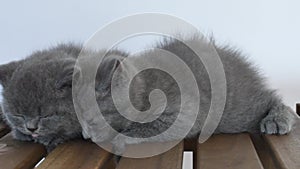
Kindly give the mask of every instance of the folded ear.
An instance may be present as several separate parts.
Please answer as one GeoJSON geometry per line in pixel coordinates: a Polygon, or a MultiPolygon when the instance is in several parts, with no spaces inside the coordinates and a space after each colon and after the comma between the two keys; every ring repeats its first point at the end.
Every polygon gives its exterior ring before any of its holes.
{"type": "Polygon", "coordinates": [[[13,62],[6,64],[0,66],[0,83],[4,88],[7,87],[8,84],[11,79],[13,74],[18,67],[22,64],[22,61],[15,61],[17,62],[13,62]]]}
{"type": "Polygon", "coordinates": [[[110,88],[111,87],[111,83],[114,72],[118,69],[117,68],[121,66],[121,63],[124,58],[124,56],[116,55],[109,55],[104,58],[99,67],[98,70],[96,78],[96,90],[106,90],[110,88]]]}
{"type": "Polygon", "coordinates": [[[72,88],[72,85],[74,72],[77,73],[79,72],[79,69],[75,66],[76,60],[74,59],[65,59],[61,61],[61,71],[56,83],[55,86],[57,89],[72,88]]]}

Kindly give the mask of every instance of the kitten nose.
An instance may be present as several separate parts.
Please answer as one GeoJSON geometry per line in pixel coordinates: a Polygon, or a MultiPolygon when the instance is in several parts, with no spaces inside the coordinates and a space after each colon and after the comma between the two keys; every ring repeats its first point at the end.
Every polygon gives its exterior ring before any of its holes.
{"type": "Polygon", "coordinates": [[[38,128],[38,118],[34,119],[28,119],[26,120],[26,124],[25,125],[27,129],[31,132],[33,132],[37,130],[38,128]]]}
{"type": "Polygon", "coordinates": [[[33,132],[37,130],[37,128],[31,128],[27,127],[27,129],[31,132],[33,132]]]}

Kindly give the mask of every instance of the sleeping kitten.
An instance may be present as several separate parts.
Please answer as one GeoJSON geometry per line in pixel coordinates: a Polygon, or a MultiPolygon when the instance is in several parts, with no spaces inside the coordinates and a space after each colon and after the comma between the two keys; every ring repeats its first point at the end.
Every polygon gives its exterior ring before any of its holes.
{"type": "Polygon", "coordinates": [[[81,136],[81,129],[72,105],[71,83],[68,77],[73,69],[73,60],[80,51],[80,47],[74,47],[70,45],[62,45],[48,50],[38,51],[34,53],[29,57],[23,60],[0,66],[0,81],[3,87],[3,101],[2,105],[3,115],[12,130],[13,137],[20,140],[29,141],[33,141],[41,143],[45,145],[49,151],[59,144],[69,139],[79,137],[81,136]]]}
{"type": "MultiPolygon", "coordinates": [[[[3,86],[3,101],[2,106],[4,117],[12,129],[13,135],[16,139],[39,142],[47,146],[48,150],[52,150],[55,146],[69,139],[81,137],[82,129],[75,113],[72,96],[72,82],[73,68],[82,47],[71,44],[63,44],[56,47],[36,52],[23,60],[0,66],[0,81],[3,86]]],[[[229,48],[215,46],[223,63],[226,75],[227,85],[227,97],[225,109],[220,123],[215,133],[262,132],[268,134],[286,134],[292,129],[293,117],[291,109],[284,105],[276,93],[268,88],[254,67],[238,52],[229,48]]],[[[129,121],[117,112],[112,100],[111,91],[111,84],[112,76],[119,66],[122,70],[122,59],[129,58],[126,53],[118,51],[111,51],[101,64],[96,77],[96,91],[97,101],[103,115],[110,125],[117,131],[129,136],[143,138],[159,134],[167,129],[174,121],[178,114],[178,104],[180,104],[180,92],[173,78],[161,71],[143,71],[133,80],[130,91],[131,101],[135,108],[141,111],[148,110],[150,106],[149,99],[149,93],[154,89],[158,88],[165,92],[169,102],[164,113],[155,121],[143,124],[129,121]]],[[[158,45],[157,47],[171,52],[178,56],[189,65],[195,64],[192,70],[196,71],[196,79],[201,92],[200,103],[200,115],[187,137],[196,137],[201,130],[210,105],[211,93],[209,78],[203,65],[187,47],[178,41],[171,40],[158,45]]],[[[118,137],[114,137],[109,133],[88,133],[85,138],[98,138],[94,141],[105,141],[111,139],[115,146],[122,151],[124,144],[136,144],[129,141],[121,143],[118,137]]],[[[135,57],[157,57],[161,55],[155,49],[143,53],[135,57]]],[[[186,41],[190,43],[201,44],[201,39],[193,38],[186,41]]],[[[86,55],[97,57],[101,52],[86,51],[86,55]]],[[[88,124],[93,118],[82,112],[83,118],[88,124]]],[[[154,141],[169,141],[177,137],[162,138],[154,141]]],[[[189,123],[193,119],[186,119],[181,123],[189,123]]],[[[119,80],[120,86],[123,80],[119,80]]]]}

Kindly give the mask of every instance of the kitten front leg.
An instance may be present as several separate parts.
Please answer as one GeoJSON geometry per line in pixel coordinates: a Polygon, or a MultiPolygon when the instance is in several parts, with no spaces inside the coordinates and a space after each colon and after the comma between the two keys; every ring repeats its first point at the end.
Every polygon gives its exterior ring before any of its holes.
{"type": "Polygon", "coordinates": [[[49,153],[55,149],[59,144],[63,143],[63,140],[55,140],[51,142],[46,146],[47,153],[49,153]]]}
{"type": "Polygon", "coordinates": [[[58,145],[64,142],[64,139],[60,138],[46,137],[40,137],[35,140],[35,141],[39,143],[44,145],[48,153],[55,149],[58,145]]]}
{"type": "Polygon", "coordinates": [[[281,103],[278,104],[272,107],[267,116],[261,121],[260,125],[260,129],[262,133],[269,134],[277,134],[282,135],[286,134],[290,132],[293,126],[296,116],[292,109],[288,107],[281,103]]]}
{"type": "Polygon", "coordinates": [[[12,129],[12,134],[13,138],[18,139],[16,140],[27,141],[33,141],[33,140],[32,136],[28,135],[25,134],[21,132],[17,129],[12,129]]]}
{"type": "Polygon", "coordinates": [[[134,124],[129,127],[125,130],[123,131],[114,138],[111,143],[113,144],[113,151],[118,155],[122,155],[125,150],[126,150],[126,146],[130,145],[143,143],[148,142],[167,142],[171,141],[182,140],[178,134],[174,133],[163,132],[166,131],[163,129],[168,129],[169,126],[161,121],[154,124],[147,125],[146,123],[144,127],[142,127],[134,124]],[[128,137],[124,137],[124,135],[126,136],[128,137]]]}
{"type": "Polygon", "coordinates": [[[113,146],[113,150],[117,155],[121,155],[125,150],[126,149],[126,145],[137,144],[141,143],[144,141],[141,139],[135,139],[139,137],[141,131],[139,129],[135,128],[130,128],[132,129],[127,129],[123,131],[116,136],[115,136],[111,142],[113,146]],[[123,135],[128,136],[132,134],[133,133],[135,134],[134,138],[124,137],[123,136],[123,135]]]}

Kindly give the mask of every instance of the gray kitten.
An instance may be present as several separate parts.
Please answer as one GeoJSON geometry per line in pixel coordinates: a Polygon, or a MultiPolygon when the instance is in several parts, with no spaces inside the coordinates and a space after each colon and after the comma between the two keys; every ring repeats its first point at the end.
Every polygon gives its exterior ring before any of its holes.
{"type": "MultiPolygon", "coordinates": [[[[0,81],[4,88],[3,93],[3,102],[2,106],[5,119],[12,129],[14,137],[21,140],[33,140],[48,146],[49,150],[66,140],[81,136],[82,129],[75,113],[72,96],[72,77],[76,60],[82,47],[66,43],[50,49],[36,52],[24,60],[0,66],[0,81]]],[[[215,133],[221,133],[260,132],[268,134],[286,134],[291,130],[294,116],[291,109],[285,106],[273,90],[268,89],[263,79],[257,72],[256,68],[244,58],[242,54],[228,47],[221,47],[214,45],[224,65],[227,83],[227,98],[224,113],[215,133]]],[[[164,112],[154,121],[147,123],[131,122],[118,113],[112,99],[111,90],[113,74],[118,69],[125,70],[121,61],[127,58],[135,63],[135,58],[152,57],[162,57],[156,48],[142,53],[130,58],[126,53],[118,51],[110,51],[104,59],[99,68],[96,78],[96,93],[98,105],[106,121],[117,131],[130,137],[145,138],[157,135],[168,129],[178,115],[180,102],[180,91],[174,80],[170,75],[158,70],[144,71],[137,75],[130,86],[130,101],[137,110],[144,111],[150,109],[149,95],[152,90],[158,88],[166,94],[168,104],[164,112]]],[[[203,64],[187,46],[176,40],[167,40],[155,47],[172,52],[189,65],[196,76],[196,80],[201,93],[200,102],[200,110],[196,122],[186,137],[194,139],[200,132],[210,106],[211,92],[210,84],[208,75],[203,64]]],[[[137,144],[131,140],[123,140],[108,132],[98,133],[84,133],[86,138],[90,138],[95,142],[111,140],[117,151],[123,151],[125,144],[137,144]]],[[[99,125],[90,114],[82,112],[82,119],[89,125],[99,125]]],[[[203,48],[207,45],[199,38],[186,39],[186,43],[202,45],[198,48],[203,48]]],[[[173,132],[173,135],[159,138],[151,141],[168,141],[177,139],[177,135],[173,132]]],[[[103,51],[96,52],[92,51],[85,51],[86,58],[102,55],[103,51]]],[[[187,114],[181,122],[186,125],[192,121],[187,114]]],[[[115,85],[121,85],[127,77],[119,77],[115,85]]],[[[193,99],[193,94],[189,94],[190,99],[193,99]]]]}
{"type": "MultiPolygon", "coordinates": [[[[174,79],[168,74],[160,70],[154,69],[139,72],[130,83],[129,96],[131,103],[137,110],[144,111],[149,110],[151,106],[149,99],[151,91],[155,89],[160,89],[166,95],[167,105],[162,114],[156,115],[154,111],[152,115],[156,116],[156,120],[145,123],[132,122],[120,115],[114,106],[115,102],[124,103],[123,108],[126,109],[127,104],[121,92],[119,93],[120,97],[116,97],[113,103],[111,96],[111,91],[107,92],[114,86],[114,90],[124,87],[124,82],[129,80],[127,75],[128,67],[133,67],[146,58],[150,60],[156,57],[164,58],[166,54],[159,49],[168,51],[176,55],[186,63],[194,74],[200,93],[200,110],[195,122],[185,138],[194,138],[198,136],[207,117],[211,101],[211,86],[208,74],[203,64],[196,55],[186,44],[198,47],[202,54],[210,53],[206,50],[209,47],[208,42],[197,36],[182,41],[167,39],[154,47],[156,48],[126,58],[128,64],[123,64],[122,56],[110,56],[109,61],[103,63],[107,69],[102,72],[106,74],[105,84],[99,77],[96,81],[96,86],[101,86],[100,89],[95,89],[98,96],[97,100],[102,114],[107,122],[117,131],[126,136],[133,137],[138,139],[125,138],[121,135],[114,132],[108,133],[96,129],[104,126],[99,121],[95,121],[91,114],[84,114],[83,120],[90,129],[87,138],[91,138],[95,142],[102,142],[106,140],[112,140],[116,153],[121,155],[126,144],[135,144],[146,141],[159,142],[179,140],[185,124],[192,124],[194,120],[190,114],[186,112],[182,112],[182,118],[176,130],[172,133],[165,132],[175,121],[180,111],[181,95],[179,87],[174,79]],[[116,83],[111,85],[112,74],[117,71],[124,73],[114,78],[116,83]],[[111,75],[110,79],[106,75],[111,75]]],[[[291,131],[296,116],[292,109],[284,105],[282,101],[275,91],[270,89],[266,86],[264,78],[259,74],[257,68],[251,63],[239,52],[229,47],[220,47],[213,44],[222,61],[226,77],[227,95],[225,108],[220,122],[214,133],[239,133],[243,132],[273,134],[283,135],[291,131]]],[[[192,109],[194,105],[192,103],[195,98],[194,93],[184,93],[188,99],[183,103],[192,109]]],[[[170,66],[176,67],[176,65],[167,59],[155,62],[158,64],[164,64],[169,62],[170,66]]],[[[184,85],[190,85],[189,81],[184,85]]],[[[159,98],[156,102],[160,102],[159,98]]]]}
{"type": "Polygon", "coordinates": [[[78,121],[72,105],[72,95],[71,91],[73,67],[76,56],[80,51],[80,46],[76,47],[72,45],[59,45],[58,47],[36,52],[27,58],[23,60],[0,66],[0,81],[3,87],[3,99],[2,108],[4,118],[12,130],[13,137],[20,140],[27,141],[33,141],[45,144],[49,152],[60,143],[73,138],[81,137],[81,127],[78,121]]]}

